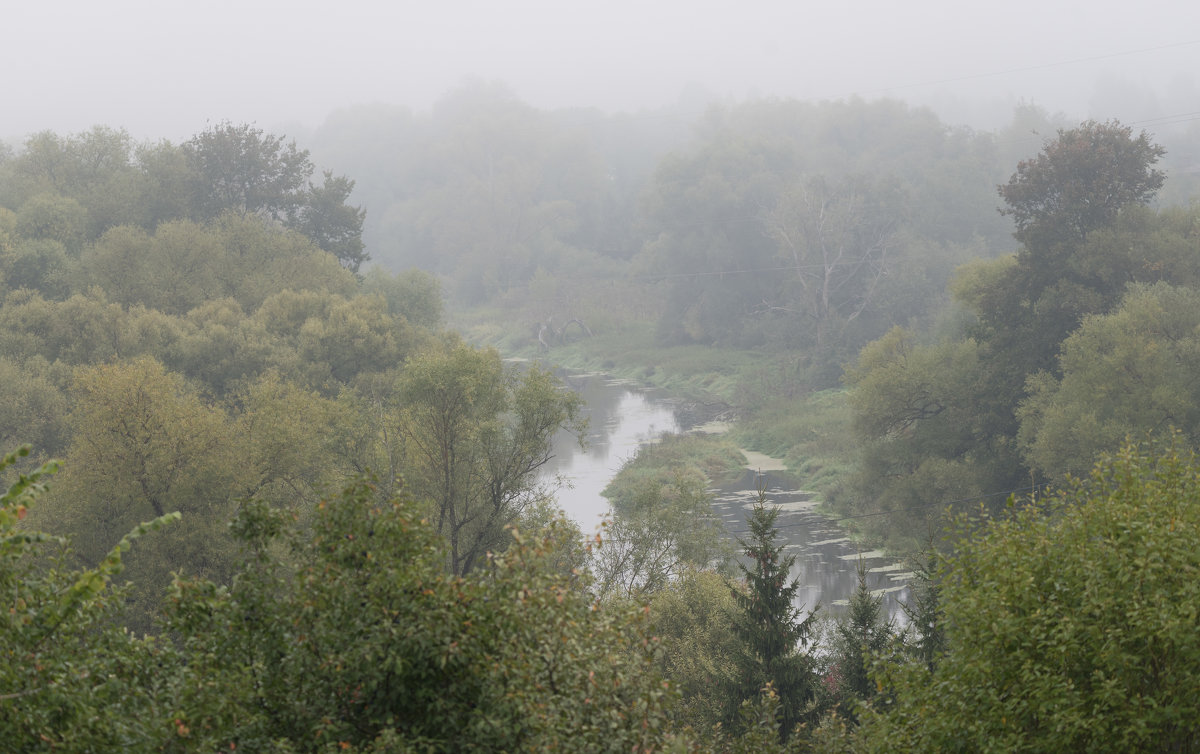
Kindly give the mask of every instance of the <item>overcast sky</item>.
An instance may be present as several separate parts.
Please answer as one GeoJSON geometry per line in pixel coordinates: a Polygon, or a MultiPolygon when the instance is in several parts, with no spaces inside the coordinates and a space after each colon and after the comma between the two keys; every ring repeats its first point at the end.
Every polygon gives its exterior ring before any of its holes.
{"type": "Polygon", "coordinates": [[[1116,118],[1152,129],[1157,117],[1200,118],[1200,1],[1177,0],[1057,2],[1053,0],[1006,0],[988,8],[972,0],[776,0],[499,0],[413,0],[316,2],[309,0],[27,0],[17,8],[5,8],[0,136],[17,141],[40,129],[73,133],[97,124],[128,128],[136,137],[182,140],[215,121],[253,122],[263,128],[301,130],[317,127],[335,108],[370,102],[397,103],[421,110],[469,76],[504,81],[524,100],[538,107],[593,106],[608,110],[636,110],[674,103],[693,84],[722,99],[770,96],[822,99],[891,96],[936,105],[945,118],[958,123],[1009,109],[1022,99],[1076,117],[1116,118]]]}

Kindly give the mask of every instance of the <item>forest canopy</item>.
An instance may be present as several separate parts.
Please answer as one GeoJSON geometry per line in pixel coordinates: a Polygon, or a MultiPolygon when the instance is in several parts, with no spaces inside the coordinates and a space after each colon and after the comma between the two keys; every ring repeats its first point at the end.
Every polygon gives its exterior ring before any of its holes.
{"type": "Polygon", "coordinates": [[[331,118],[306,147],[251,124],[215,123],[184,142],[136,142],[120,128],[32,135],[0,160],[0,441],[25,449],[3,460],[0,578],[10,618],[0,630],[0,733],[24,750],[458,751],[463,750],[877,751],[901,740],[918,749],[1196,747],[1195,723],[1168,703],[1195,681],[1188,574],[1196,524],[1186,509],[1196,490],[1198,205],[1166,202],[1196,188],[1155,135],[1112,121],[1069,124],[1028,106],[1001,132],[973,132],[896,101],[746,101],[679,118],[537,110],[501,87],[474,83],[449,94],[428,114],[364,108],[331,118]],[[897,552],[914,554],[906,628],[896,625],[862,572],[846,606],[799,609],[788,543],[768,505],[747,507],[750,535],[735,543],[711,514],[714,469],[741,465],[739,445],[784,457],[825,512],[897,552]],[[611,523],[589,540],[559,511],[556,481],[542,474],[562,437],[584,437],[583,406],[547,366],[559,359],[671,386],[691,410],[734,420],[729,438],[672,437],[614,470],[611,523]]]}

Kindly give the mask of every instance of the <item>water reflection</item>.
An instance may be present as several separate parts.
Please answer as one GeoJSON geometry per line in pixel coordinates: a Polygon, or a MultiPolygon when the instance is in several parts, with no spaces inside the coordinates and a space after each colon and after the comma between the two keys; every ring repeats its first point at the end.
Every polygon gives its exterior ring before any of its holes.
{"type": "MultiPolygon", "coordinates": [[[[674,403],[661,394],[600,375],[586,374],[562,375],[566,383],[584,397],[590,423],[585,450],[566,432],[555,437],[555,456],[544,470],[546,480],[558,475],[571,486],[558,490],[559,505],[589,534],[610,511],[601,493],[626,459],[635,455],[639,447],[660,437],[664,433],[690,430],[677,420],[674,403]]],[[[823,613],[839,613],[857,588],[858,550],[835,523],[815,512],[811,496],[781,472],[763,474],[769,502],[782,508],[776,522],[787,543],[787,553],[797,555],[793,575],[801,580],[796,603],[810,609],[820,603],[823,613]]],[[[738,482],[714,490],[714,509],[733,539],[747,535],[746,517],[756,498],[758,475],[749,469],[738,482]]],[[[884,608],[891,617],[903,620],[900,602],[907,598],[907,576],[902,565],[873,553],[862,553],[870,589],[884,596],[884,608]]]]}
{"type": "Polygon", "coordinates": [[[555,456],[544,468],[544,478],[549,479],[557,475],[571,485],[558,492],[559,505],[578,523],[585,533],[592,533],[609,511],[608,503],[601,493],[625,461],[634,456],[641,445],[654,441],[664,433],[681,431],[672,404],[663,397],[656,397],[649,391],[634,388],[627,383],[598,375],[578,374],[563,376],[568,386],[580,393],[586,402],[584,412],[589,420],[589,430],[582,451],[573,435],[561,431],[554,439],[555,456]]]}
{"type": "Polygon", "coordinates": [[[857,569],[860,557],[866,567],[868,588],[883,598],[883,607],[887,615],[902,623],[905,617],[900,606],[908,597],[908,582],[911,576],[895,559],[883,557],[877,552],[861,552],[834,522],[816,512],[810,493],[801,490],[783,474],[774,472],[758,473],[748,469],[743,479],[715,491],[714,508],[732,538],[744,538],[750,534],[746,518],[755,504],[758,484],[765,485],[768,503],[781,508],[776,520],[776,527],[787,542],[785,553],[796,556],[792,576],[799,579],[800,587],[795,601],[807,611],[820,604],[824,613],[840,613],[858,587],[857,569]]]}

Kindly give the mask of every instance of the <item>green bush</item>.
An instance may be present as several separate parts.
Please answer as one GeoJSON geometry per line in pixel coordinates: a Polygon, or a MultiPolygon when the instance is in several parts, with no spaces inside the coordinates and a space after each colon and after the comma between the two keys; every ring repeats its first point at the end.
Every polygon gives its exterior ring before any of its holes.
{"type": "Polygon", "coordinates": [[[1200,531],[1200,465],[1195,454],[1171,446],[1157,455],[1131,444],[1099,464],[1088,479],[1038,502],[1012,506],[1010,513],[967,537],[966,522],[955,552],[945,559],[943,592],[947,650],[932,672],[923,665],[894,671],[886,684],[897,689],[894,703],[866,716],[860,738],[865,751],[1196,751],[1200,744],[1200,554],[1195,542],[1200,531]]]}

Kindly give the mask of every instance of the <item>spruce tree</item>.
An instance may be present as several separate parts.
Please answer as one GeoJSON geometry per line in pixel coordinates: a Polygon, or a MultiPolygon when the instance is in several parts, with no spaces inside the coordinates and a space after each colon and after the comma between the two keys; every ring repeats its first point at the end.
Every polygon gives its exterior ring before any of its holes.
{"type": "Polygon", "coordinates": [[[767,508],[765,487],[760,486],[758,500],[748,520],[750,531],[750,539],[739,541],[752,566],[740,565],[746,588],[732,588],[738,609],[733,617],[733,629],[742,644],[737,660],[737,672],[726,697],[726,719],[728,724],[737,725],[739,708],[744,700],[756,700],[764,687],[769,683],[779,699],[780,738],[786,739],[796,724],[803,721],[805,711],[814,694],[814,663],[805,650],[812,636],[815,610],[804,617],[793,601],[800,585],[798,579],[788,579],[796,557],[783,555],[784,543],[780,540],[775,522],[780,510],[776,507],[767,508]]]}
{"type": "Polygon", "coordinates": [[[932,672],[945,650],[946,642],[941,595],[941,587],[938,571],[938,553],[930,544],[923,553],[913,560],[914,578],[911,585],[911,598],[902,607],[907,618],[911,639],[909,643],[909,652],[932,672]]]}
{"type": "Polygon", "coordinates": [[[858,567],[858,588],[850,600],[846,614],[839,619],[833,633],[833,660],[839,682],[838,687],[840,713],[853,720],[856,715],[854,700],[869,701],[875,696],[877,688],[870,676],[869,667],[872,660],[883,655],[894,636],[894,624],[883,615],[882,597],[872,595],[867,583],[865,563],[860,559],[858,567]]]}

